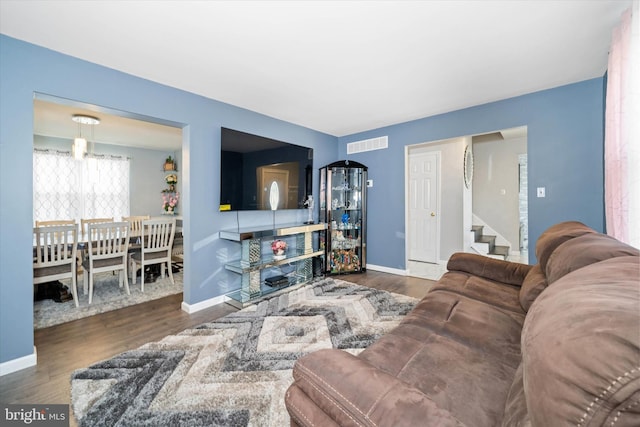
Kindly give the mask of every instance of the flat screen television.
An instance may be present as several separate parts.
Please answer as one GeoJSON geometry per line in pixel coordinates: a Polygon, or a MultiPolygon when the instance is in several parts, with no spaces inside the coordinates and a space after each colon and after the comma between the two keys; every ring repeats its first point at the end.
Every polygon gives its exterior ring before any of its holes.
{"type": "Polygon", "coordinates": [[[300,209],[304,208],[304,202],[312,192],[313,149],[293,144],[222,127],[221,130],[220,211],[300,209]]]}

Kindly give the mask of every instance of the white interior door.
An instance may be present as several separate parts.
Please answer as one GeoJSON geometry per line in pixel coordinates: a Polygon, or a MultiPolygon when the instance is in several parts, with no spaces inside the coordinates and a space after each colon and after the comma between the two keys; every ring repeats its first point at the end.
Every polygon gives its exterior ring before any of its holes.
{"type": "Polygon", "coordinates": [[[438,258],[439,238],[439,215],[438,204],[440,156],[439,152],[412,153],[409,157],[408,195],[409,202],[408,207],[408,260],[432,263],[437,263],[438,258]]]}

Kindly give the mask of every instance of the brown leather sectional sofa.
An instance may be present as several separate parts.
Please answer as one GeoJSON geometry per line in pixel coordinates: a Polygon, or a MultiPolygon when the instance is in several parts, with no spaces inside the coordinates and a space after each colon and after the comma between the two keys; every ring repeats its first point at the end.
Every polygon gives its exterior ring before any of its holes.
{"type": "Polygon", "coordinates": [[[538,264],[531,266],[492,259],[471,254],[454,254],[448,262],[448,271],[399,326],[356,356],[340,350],[320,350],[299,359],[294,368],[294,383],[287,391],[285,401],[293,426],[511,426],[640,426],[640,255],[638,250],[576,222],[565,222],[549,228],[538,240],[536,250],[538,264]]]}

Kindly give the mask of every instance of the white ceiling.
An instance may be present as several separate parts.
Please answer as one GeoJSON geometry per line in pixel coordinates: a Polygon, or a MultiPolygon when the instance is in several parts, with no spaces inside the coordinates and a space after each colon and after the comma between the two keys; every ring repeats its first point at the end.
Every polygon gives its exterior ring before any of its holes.
{"type": "Polygon", "coordinates": [[[341,136],[597,77],[604,75],[611,31],[632,0],[478,1],[43,1],[0,0],[0,31],[4,34],[150,80],[208,97],[336,136],[341,136]]]}
{"type": "Polygon", "coordinates": [[[34,135],[71,139],[81,135],[91,141],[105,144],[118,145],[166,151],[180,151],[182,140],[182,132],[180,128],[130,118],[114,114],[105,113],[103,109],[87,109],[47,100],[35,99],[34,104],[34,135]],[[96,126],[79,125],[71,120],[72,115],[83,114],[98,118],[101,122],[96,126]]]}

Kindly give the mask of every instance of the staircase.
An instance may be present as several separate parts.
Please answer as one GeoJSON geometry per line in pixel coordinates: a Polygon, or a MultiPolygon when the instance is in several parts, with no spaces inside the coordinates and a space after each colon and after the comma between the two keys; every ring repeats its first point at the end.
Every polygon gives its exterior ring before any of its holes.
{"type": "Polygon", "coordinates": [[[473,236],[473,242],[471,246],[476,252],[493,258],[507,260],[509,255],[510,247],[498,245],[495,244],[496,236],[492,235],[483,235],[484,226],[478,225],[474,225],[471,229],[473,236]]]}

